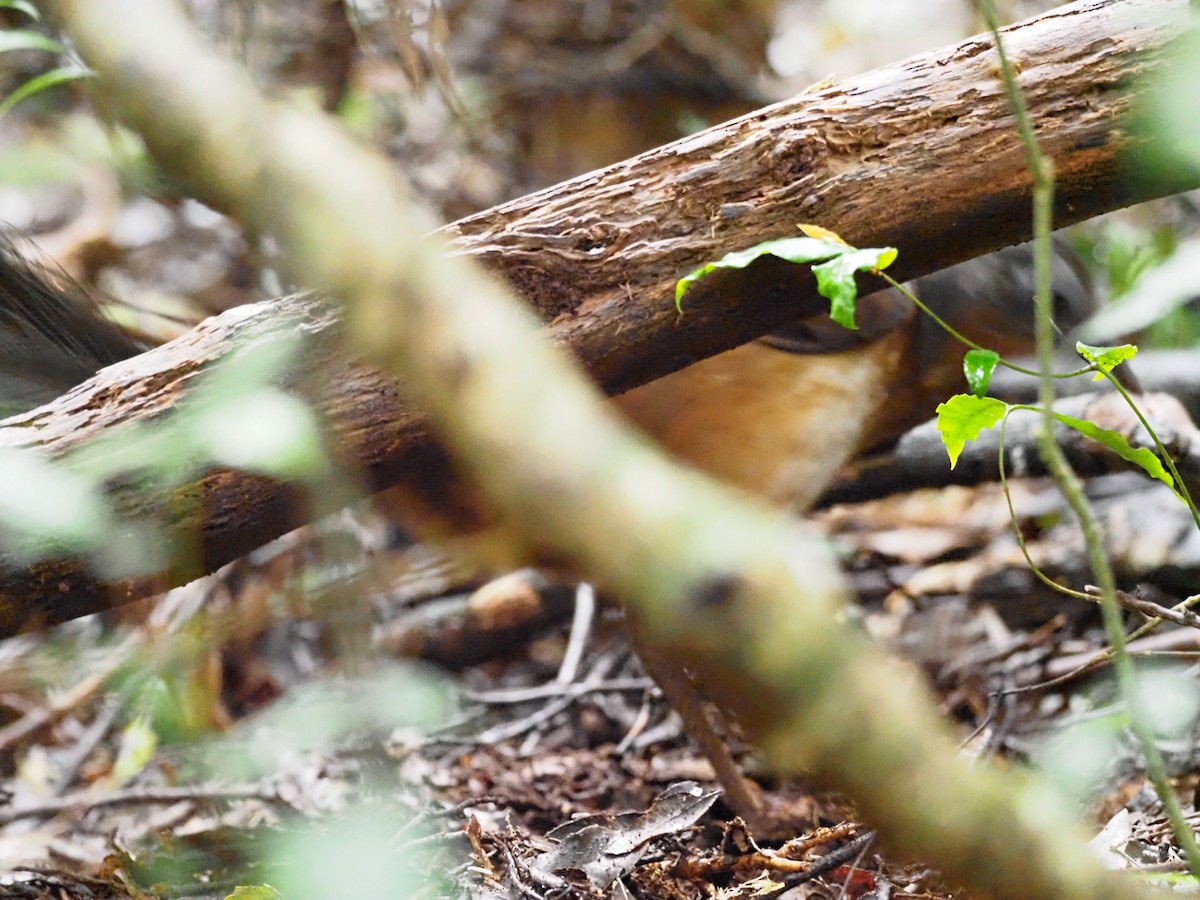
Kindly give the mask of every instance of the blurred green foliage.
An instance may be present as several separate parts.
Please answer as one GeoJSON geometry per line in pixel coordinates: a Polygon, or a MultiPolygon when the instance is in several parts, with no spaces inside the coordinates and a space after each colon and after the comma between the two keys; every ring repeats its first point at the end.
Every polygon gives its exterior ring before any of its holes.
{"type": "MultiPolygon", "coordinates": [[[[36,28],[12,28],[0,30],[0,56],[33,51],[59,58],[68,58],[64,64],[38,71],[20,83],[12,86],[0,100],[0,118],[20,102],[43,93],[52,87],[90,76],[90,72],[70,56],[68,49],[59,42],[36,28]]],[[[0,0],[0,10],[10,10],[27,18],[36,26],[40,23],[40,14],[35,4],[22,0],[0,0]]]]}

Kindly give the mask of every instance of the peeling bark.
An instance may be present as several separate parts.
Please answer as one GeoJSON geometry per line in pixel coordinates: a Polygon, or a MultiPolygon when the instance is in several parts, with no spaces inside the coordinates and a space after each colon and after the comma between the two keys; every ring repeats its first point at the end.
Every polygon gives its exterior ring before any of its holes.
{"type": "MultiPolygon", "coordinates": [[[[833,229],[858,246],[895,245],[901,252],[893,274],[910,279],[1030,237],[1030,178],[988,37],[979,37],[803,94],[620,163],[461,220],[445,228],[457,249],[490,265],[526,299],[607,390],[615,394],[760,335],[820,302],[808,275],[785,267],[711,285],[705,294],[689,295],[685,316],[677,317],[672,303],[675,280],[695,267],[732,249],[796,233],[796,224],[813,222],[833,229]]],[[[1064,6],[1006,31],[1006,48],[1017,66],[1039,139],[1056,166],[1056,225],[1062,226],[1186,186],[1131,184],[1126,165],[1147,142],[1127,128],[1143,81],[1186,13],[1186,3],[1145,0],[1092,0],[1064,6]]]]}

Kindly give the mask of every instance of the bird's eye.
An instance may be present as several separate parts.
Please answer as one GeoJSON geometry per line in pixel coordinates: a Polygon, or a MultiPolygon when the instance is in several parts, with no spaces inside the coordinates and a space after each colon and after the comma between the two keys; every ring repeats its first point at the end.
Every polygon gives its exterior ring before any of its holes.
{"type": "Polygon", "coordinates": [[[1073,316],[1073,304],[1068,296],[1059,291],[1055,291],[1052,298],[1053,306],[1053,316],[1055,320],[1060,326],[1069,327],[1073,316]]]}

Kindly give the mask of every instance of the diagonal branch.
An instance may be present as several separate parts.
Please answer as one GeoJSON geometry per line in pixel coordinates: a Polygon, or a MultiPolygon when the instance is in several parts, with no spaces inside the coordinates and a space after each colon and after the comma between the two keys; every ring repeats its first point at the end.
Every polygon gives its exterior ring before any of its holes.
{"type": "Polygon", "coordinates": [[[324,286],[347,305],[347,337],[355,347],[403,377],[434,416],[440,433],[495,503],[536,543],[578,563],[630,605],[655,650],[695,663],[714,697],[733,709],[780,769],[804,768],[852,796],[892,847],[939,861],[952,878],[995,897],[1115,898],[1137,894],[1135,886],[1101,870],[1045,788],[982,766],[969,771],[912,673],[888,660],[836,614],[841,597],[830,550],[802,526],[747,502],[696,475],[677,470],[618,427],[563,352],[537,337],[536,323],[496,282],[427,241],[386,166],[320,120],[264,102],[243,75],[198,45],[177,12],[161,0],[62,0],[54,4],[86,59],[101,72],[105,98],[124,120],[141,131],[158,160],[253,226],[276,234],[298,276],[324,286]]]}

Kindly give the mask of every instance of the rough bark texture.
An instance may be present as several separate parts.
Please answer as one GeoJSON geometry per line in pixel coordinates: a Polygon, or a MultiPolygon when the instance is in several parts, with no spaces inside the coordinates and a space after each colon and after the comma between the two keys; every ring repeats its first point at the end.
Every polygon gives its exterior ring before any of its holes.
{"type": "MultiPolygon", "coordinates": [[[[733,248],[795,233],[798,222],[824,224],[858,246],[899,246],[897,277],[913,278],[1030,236],[1029,174],[988,38],[975,39],[823,87],[634,158],[446,226],[457,247],[498,271],[547,320],[555,337],[571,347],[606,390],[617,393],[767,332],[816,300],[809,276],[781,266],[746,277],[731,277],[687,298],[686,315],[677,318],[671,298],[677,277],[733,248]]],[[[1186,3],[1155,0],[1091,0],[1067,5],[1007,31],[1006,48],[1018,67],[1040,140],[1057,169],[1056,222],[1061,226],[1148,198],[1164,188],[1131,184],[1125,164],[1143,144],[1126,126],[1146,73],[1186,13],[1186,3]]]]}
{"type": "MultiPolygon", "coordinates": [[[[742,272],[717,274],[689,292],[683,317],[673,309],[674,283],[687,270],[724,252],[795,231],[798,222],[819,222],[861,245],[889,243],[901,247],[898,275],[916,276],[1028,236],[1029,181],[988,40],[976,39],[820,89],[621,163],[446,226],[457,252],[478,258],[502,276],[544,317],[551,338],[572,349],[608,391],[617,393],[823,308],[808,271],[769,258],[742,272]]],[[[1010,29],[1007,39],[1042,140],[1059,169],[1059,225],[1184,187],[1122,180],[1122,154],[1136,153],[1141,141],[1123,128],[1148,71],[1188,10],[1184,0],[1087,0],[1010,29]]],[[[295,490],[260,477],[218,470],[165,496],[145,497],[124,486],[113,488],[117,504],[201,539],[191,562],[140,583],[97,584],[80,560],[50,559],[29,568],[9,561],[0,572],[0,635],[37,623],[66,620],[195,577],[308,520],[316,511],[295,490]]],[[[0,444],[37,446],[56,457],[127,421],[153,418],[175,407],[190,377],[226,352],[241,332],[324,333],[334,316],[310,301],[291,298],[236,311],[153,353],[109,370],[66,397],[0,429],[0,444]]],[[[329,373],[330,393],[322,398],[339,458],[360,469],[371,490],[399,483],[424,487],[435,502],[457,501],[445,493],[447,460],[422,420],[383,377],[336,360],[331,345],[319,339],[311,368],[329,373]]]]}

